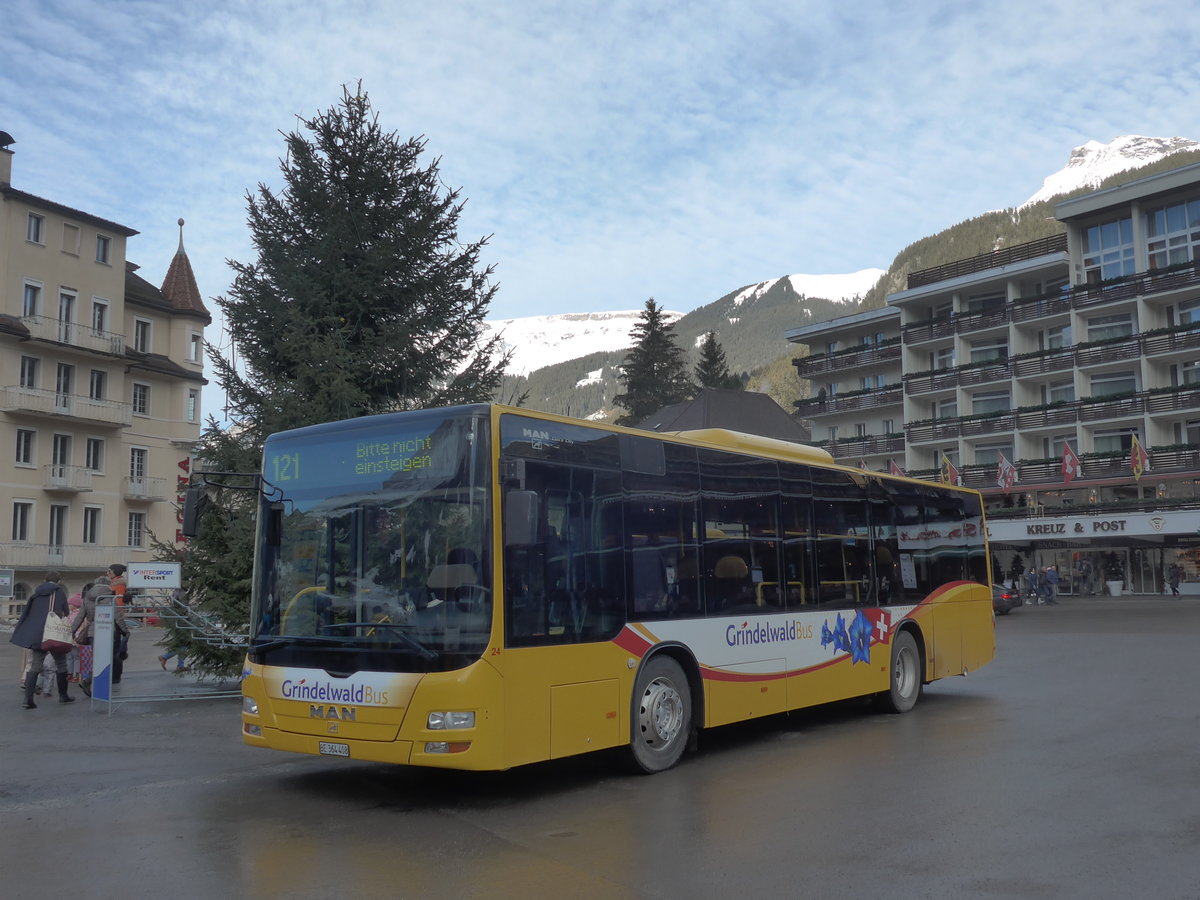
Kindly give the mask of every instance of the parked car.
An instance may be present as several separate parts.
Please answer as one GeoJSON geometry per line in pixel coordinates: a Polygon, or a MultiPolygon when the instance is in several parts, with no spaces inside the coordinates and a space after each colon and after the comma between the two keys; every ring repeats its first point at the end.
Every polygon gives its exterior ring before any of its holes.
{"type": "Polygon", "coordinates": [[[993,609],[996,615],[1007,615],[1013,608],[1021,606],[1023,601],[1018,591],[1001,585],[992,585],[993,609]]]}

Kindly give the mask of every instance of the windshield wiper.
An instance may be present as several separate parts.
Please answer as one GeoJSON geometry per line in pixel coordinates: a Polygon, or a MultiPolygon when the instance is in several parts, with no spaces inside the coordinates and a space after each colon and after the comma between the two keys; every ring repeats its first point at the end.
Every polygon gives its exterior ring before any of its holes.
{"type": "Polygon", "coordinates": [[[372,629],[392,629],[394,637],[414,651],[423,658],[427,660],[433,660],[438,658],[438,652],[426,646],[400,629],[412,629],[412,625],[404,623],[374,622],[350,622],[323,626],[323,629],[332,629],[365,627],[372,629]]]}
{"type": "MultiPolygon", "coordinates": [[[[352,635],[339,636],[331,635],[281,635],[271,640],[251,645],[250,652],[270,652],[281,647],[297,645],[340,647],[356,647],[364,636],[352,635]]],[[[394,638],[424,659],[431,661],[439,658],[439,653],[421,643],[399,629],[409,628],[413,626],[397,623],[353,622],[322,626],[323,630],[345,629],[359,627],[368,627],[372,629],[386,628],[393,630],[389,638],[394,638]]]]}

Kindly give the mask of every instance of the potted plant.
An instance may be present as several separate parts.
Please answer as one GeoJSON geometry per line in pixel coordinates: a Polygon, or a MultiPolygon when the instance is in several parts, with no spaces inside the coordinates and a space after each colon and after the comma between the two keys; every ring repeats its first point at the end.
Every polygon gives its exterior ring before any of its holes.
{"type": "Polygon", "coordinates": [[[1121,596],[1124,585],[1124,572],[1123,563],[1115,552],[1110,552],[1106,558],[1104,566],[1104,571],[1107,588],[1110,596],[1121,596]]]}

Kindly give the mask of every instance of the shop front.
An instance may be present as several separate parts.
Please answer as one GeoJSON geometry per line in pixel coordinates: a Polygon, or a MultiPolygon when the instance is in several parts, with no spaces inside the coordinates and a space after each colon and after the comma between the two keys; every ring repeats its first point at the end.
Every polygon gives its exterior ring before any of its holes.
{"type": "Polygon", "coordinates": [[[988,529],[992,552],[994,580],[1022,587],[1032,568],[1036,573],[1054,565],[1059,575],[1060,596],[1089,596],[1133,594],[1172,594],[1172,580],[1176,580],[1180,595],[1200,596],[1200,509],[1121,514],[1049,516],[989,520],[988,529]]]}

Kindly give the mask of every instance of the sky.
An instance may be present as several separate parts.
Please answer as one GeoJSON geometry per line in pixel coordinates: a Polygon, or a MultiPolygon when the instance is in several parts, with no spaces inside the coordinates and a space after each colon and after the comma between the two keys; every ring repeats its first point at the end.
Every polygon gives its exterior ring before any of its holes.
{"type": "MultiPolygon", "coordinates": [[[[246,194],[261,183],[278,188],[285,133],[339,102],[343,85],[362,83],[385,130],[427,139],[426,160],[440,158],[441,178],[468,201],[458,224],[463,242],[491,236],[481,255],[499,286],[489,318],[638,309],[651,296],[667,309],[688,311],[748,284],[790,274],[848,273],[887,265],[909,243],[978,214],[1023,203],[1082,143],[1129,134],[1200,139],[1200,53],[1189,30],[1148,0],[1004,3],[765,0],[663,2],[500,0],[340,0],[207,0],[201,4],[150,0],[6,0],[0,25],[0,128],[14,136],[13,186],[137,229],[127,254],[148,280],[161,285],[185,218],[184,243],[210,312],[233,278],[227,260],[254,261],[246,220],[246,194]]],[[[221,343],[219,318],[206,337],[221,343]]]]}

